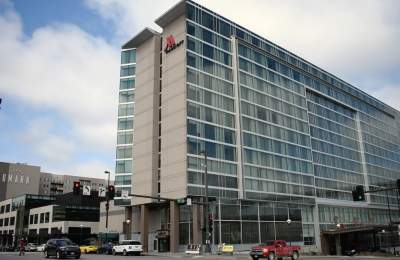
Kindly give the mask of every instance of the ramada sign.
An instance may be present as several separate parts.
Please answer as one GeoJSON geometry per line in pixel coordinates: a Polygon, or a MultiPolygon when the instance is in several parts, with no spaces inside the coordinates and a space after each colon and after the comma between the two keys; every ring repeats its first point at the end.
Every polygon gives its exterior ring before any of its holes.
{"type": "Polygon", "coordinates": [[[173,35],[170,35],[166,37],[166,46],[164,50],[166,54],[167,53],[168,53],[173,50],[179,47],[183,44],[184,40],[182,40],[177,43],[176,43],[174,38],[173,35]]]}

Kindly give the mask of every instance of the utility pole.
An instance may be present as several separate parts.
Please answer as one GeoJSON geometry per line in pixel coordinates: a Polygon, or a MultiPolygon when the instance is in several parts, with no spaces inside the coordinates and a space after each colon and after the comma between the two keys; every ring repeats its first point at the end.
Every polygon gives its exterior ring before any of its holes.
{"type": "Polygon", "coordinates": [[[106,243],[108,243],[108,224],[109,208],[109,197],[108,192],[110,184],[110,171],[106,171],[103,173],[108,174],[107,190],[106,195],[106,222],[105,226],[106,230],[106,243]]]}

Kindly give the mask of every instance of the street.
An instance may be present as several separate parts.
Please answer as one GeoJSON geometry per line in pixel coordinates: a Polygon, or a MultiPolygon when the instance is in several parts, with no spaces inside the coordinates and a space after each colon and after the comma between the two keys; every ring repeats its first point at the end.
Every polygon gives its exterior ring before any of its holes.
{"type": "MultiPolygon", "coordinates": [[[[244,259],[250,260],[250,257],[246,254],[240,254],[232,256],[222,256],[214,255],[202,256],[204,255],[196,256],[189,256],[182,254],[159,255],[137,256],[113,256],[111,255],[83,254],[80,259],[104,260],[108,260],[112,259],[119,260],[129,259],[134,260],[151,260],[162,259],[166,260],[171,259],[201,259],[208,260],[206,259],[246,260],[244,259]]],[[[348,260],[352,259],[357,260],[367,259],[378,260],[383,260],[400,259],[397,257],[384,257],[362,256],[356,256],[352,257],[344,256],[301,256],[300,259],[309,260],[340,260],[344,259],[348,260]]],[[[43,260],[45,259],[42,253],[34,252],[29,252],[24,256],[20,256],[15,252],[0,252],[0,260],[15,260],[24,258],[28,260],[43,260]]]]}

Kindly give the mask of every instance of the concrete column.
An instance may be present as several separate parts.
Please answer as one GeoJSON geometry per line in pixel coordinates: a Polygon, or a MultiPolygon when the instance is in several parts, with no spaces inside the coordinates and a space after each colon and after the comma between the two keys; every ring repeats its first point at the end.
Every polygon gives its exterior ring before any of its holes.
{"type": "Polygon", "coordinates": [[[321,239],[320,223],[319,218],[319,208],[317,202],[316,205],[312,207],[313,212],[314,228],[314,234],[316,246],[319,252],[322,252],[321,239]]]}
{"type": "Polygon", "coordinates": [[[327,235],[322,235],[321,233],[320,237],[321,245],[321,253],[324,255],[328,255],[329,253],[329,242],[327,238],[327,235]]]}
{"type": "Polygon", "coordinates": [[[174,201],[170,201],[170,252],[178,252],[179,246],[179,205],[174,201]]]}
{"type": "Polygon", "coordinates": [[[202,242],[201,220],[202,216],[200,210],[200,206],[196,204],[195,204],[191,206],[192,208],[192,214],[193,220],[192,224],[193,234],[193,244],[201,244],[202,242]]]}
{"type": "Polygon", "coordinates": [[[148,228],[149,210],[147,205],[146,204],[139,206],[141,207],[140,214],[140,235],[141,241],[143,248],[143,252],[148,252],[148,228]]]}

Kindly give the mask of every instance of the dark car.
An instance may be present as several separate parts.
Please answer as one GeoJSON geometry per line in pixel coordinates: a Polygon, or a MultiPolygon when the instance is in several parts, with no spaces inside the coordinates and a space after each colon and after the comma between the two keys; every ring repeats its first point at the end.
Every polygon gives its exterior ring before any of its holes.
{"type": "Polygon", "coordinates": [[[79,259],[81,254],[79,246],[73,243],[68,239],[51,239],[47,241],[46,246],[44,252],[46,258],[48,258],[51,256],[56,256],[58,260],[64,258],[69,257],[74,257],[75,259],[79,259]]]}

